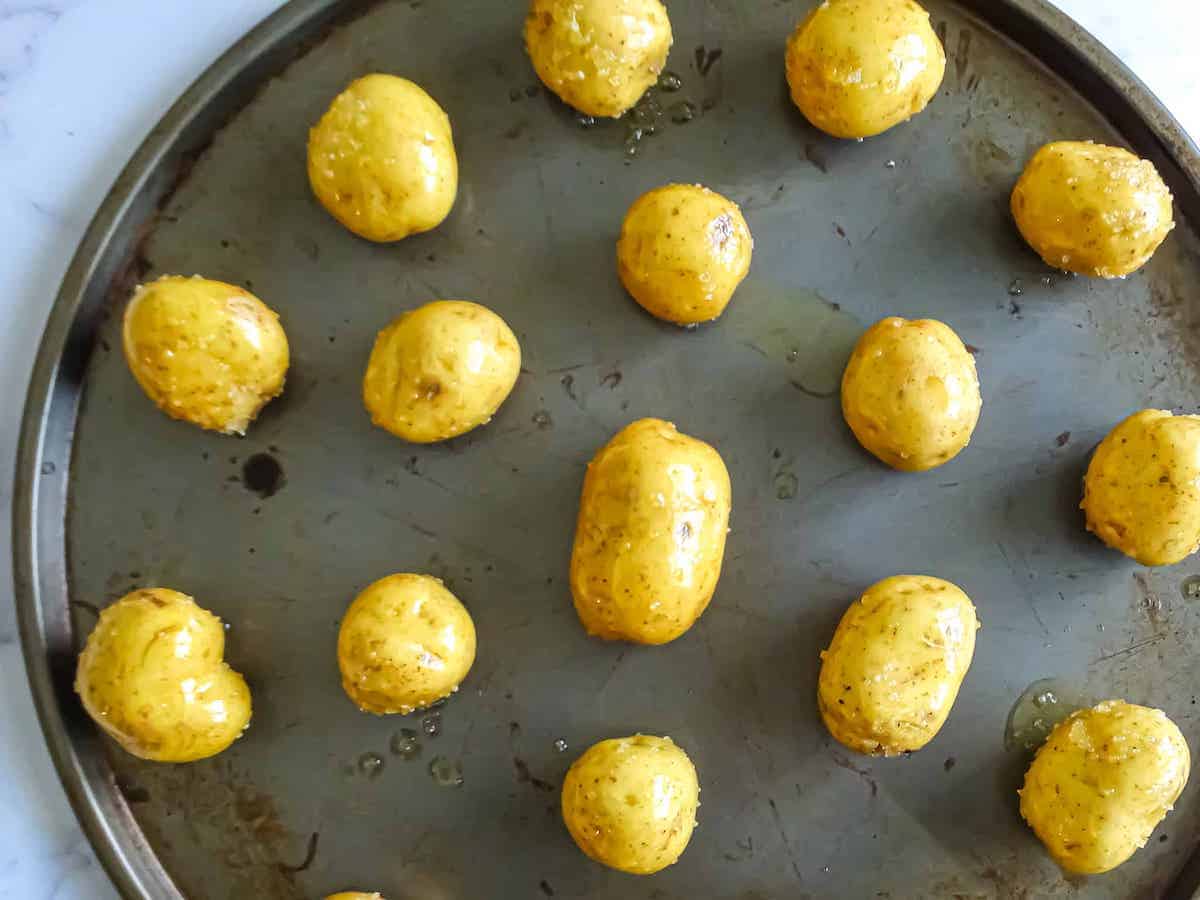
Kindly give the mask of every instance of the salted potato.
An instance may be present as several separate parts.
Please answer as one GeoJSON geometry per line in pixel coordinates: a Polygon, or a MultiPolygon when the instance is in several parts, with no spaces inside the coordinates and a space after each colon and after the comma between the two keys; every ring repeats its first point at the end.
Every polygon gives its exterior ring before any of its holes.
{"type": "Polygon", "coordinates": [[[686,753],[667,737],[637,736],[605,740],[590,747],[569,769],[562,785],[562,817],[575,843],[590,858],[612,868],[638,875],[652,874],[676,862],[686,848],[696,824],[699,788],[696,770],[686,753]]]}
{"type": "Polygon", "coordinates": [[[1011,210],[1022,237],[1052,267],[1107,279],[1124,276],[1144,266],[1174,226],[1171,193],[1151,162],[1139,158],[1122,148],[1086,142],[1064,141],[1047,144],[1034,153],[1011,194],[1011,210]]]}
{"type": "Polygon", "coordinates": [[[123,351],[131,372],[148,397],[169,416],[226,434],[241,434],[269,401],[282,392],[289,363],[289,345],[277,315],[253,294],[237,286],[198,277],[165,276],[138,288],[127,305],[123,321],[123,351]]]}
{"type": "Polygon", "coordinates": [[[385,900],[380,893],[369,893],[352,891],[350,892],[341,892],[327,897],[326,900],[385,900]]]}
{"type": "Polygon", "coordinates": [[[618,274],[625,288],[641,306],[656,317],[684,326],[718,318],[749,270],[754,239],[736,203],[700,185],[669,184],[642,195],[626,213],[617,246],[618,274]]]}
{"type": "Polygon", "coordinates": [[[832,736],[850,749],[869,755],[891,756],[920,749],[936,735],[948,717],[973,657],[978,623],[974,607],[965,593],[953,583],[929,576],[897,575],[874,584],[844,613],[827,650],[823,651],[818,690],[818,708],[832,736]]]}
{"type": "Polygon", "coordinates": [[[468,301],[448,300],[432,302],[399,316],[377,335],[363,382],[363,399],[373,423],[406,441],[428,443],[450,439],[488,422],[513,389],[521,369],[521,352],[517,338],[501,317],[485,307],[468,301]]]}
{"type": "Polygon", "coordinates": [[[1113,699],[1074,713],[1055,727],[1030,764],[1020,796],[1020,812],[1059,865],[1069,873],[1090,874],[1104,873],[1126,862],[1147,840],[1183,791],[1190,772],[1190,750],[1178,727],[1161,711],[1113,699]]]}
{"type": "Polygon", "coordinates": [[[308,147],[308,176],[317,199],[341,224],[359,236],[375,242],[391,242],[435,228],[449,215],[457,194],[458,166],[449,118],[437,102],[418,85],[400,77],[374,73],[352,82],[334,101],[310,133],[308,147]]]}
{"type": "Polygon", "coordinates": [[[667,10],[659,0],[532,0],[525,24],[525,42],[531,61],[540,80],[566,103],[587,115],[617,117],[629,110],[656,81],[665,64],[673,40],[667,10]]]}
{"type": "Polygon", "coordinates": [[[79,657],[75,688],[91,718],[129,753],[149,761],[180,763],[211,757],[229,747],[245,730],[251,717],[251,696],[244,679],[224,662],[225,631],[219,618],[197,605],[192,598],[175,590],[156,588],[133,591],[103,610],[79,657]]]}
{"type": "Polygon", "coordinates": [[[944,76],[945,52],[931,25],[927,11],[912,0],[828,0],[819,4],[798,26],[788,41],[785,60],[787,78],[793,102],[814,126],[838,138],[864,138],[879,134],[921,112],[936,93],[944,76]]]}
{"type": "Polygon", "coordinates": [[[968,444],[980,414],[982,402],[974,359],[956,333],[942,322],[889,317],[868,329],[857,342],[843,375],[841,397],[844,418],[862,446],[891,467],[906,471],[922,471],[939,466],[953,458],[968,444]]]}
{"type": "Polygon", "coordinates": [[[720,575],[731,507],[731,487],[728,472],[719,453],[708,444],[678,432],[673,424],[657,419],[641,419],[621,430],[589,463],[582,491],[570,569],[570,584],[577,613],[588,634],[606,639],[626,640],[644,644],[662,644],[674,640],[690,628],[709,604],[720,575]]]}

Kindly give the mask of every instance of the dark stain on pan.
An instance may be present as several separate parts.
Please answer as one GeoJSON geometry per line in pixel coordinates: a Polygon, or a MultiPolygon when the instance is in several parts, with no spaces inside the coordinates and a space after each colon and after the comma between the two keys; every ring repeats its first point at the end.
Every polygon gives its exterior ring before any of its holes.
{"type": "Polygon", "coordinates": [[[532,774],[527,763],[521,757],[514,757],[513,761],[517,782],[523,784],[528,784],[538,790],[548,792],[552,792],[556,789],[554,785],[532,774]]]}
{"type": "Polygon", "coordinates": [[[246,490],[256,494],[261,498],[266,499],[272,497],[282,488],[286,481],[283,469],[278,460],[271,453],[256,453],[248,458],[242,466],[242,482],[246,490]]]}

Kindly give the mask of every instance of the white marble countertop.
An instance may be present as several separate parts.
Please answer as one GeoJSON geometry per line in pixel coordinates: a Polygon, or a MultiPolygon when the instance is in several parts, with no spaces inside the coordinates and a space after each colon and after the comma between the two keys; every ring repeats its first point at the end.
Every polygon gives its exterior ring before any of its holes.
{"type": "MultiPolygon", "coordinates": [[[[210,0],[203,4],[141,0],[0,0],[0,232],[6,237],[0,248],[0,469],[0,700],[5,714],[0,719],[0,896],[38,900],[113,900],[116,895],[79,830],[47,756],[31,702],[15,630],[11,598],[10,533],[11,473],[24,390],[42,326],[67,264],[94,211],[123,165],[166,108],[211,61],[260,19],[282,4],[279,0],[210,0]]],[[[1194,136],[1200,137],[1200,68],[1193,39],[1200,31],[1200,9],[1187,0],[1060,0],[1059,5],[1107,44],[1162,98],[1194,136]]]]}

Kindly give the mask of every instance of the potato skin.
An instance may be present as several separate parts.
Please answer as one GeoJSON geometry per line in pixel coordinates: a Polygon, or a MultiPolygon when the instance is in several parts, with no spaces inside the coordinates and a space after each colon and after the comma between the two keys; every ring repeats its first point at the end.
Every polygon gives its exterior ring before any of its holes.
{"type": "Polygon", "coordinates": [[[675,863],[686,849],[696,822],[699,788],[695,767],[685,752],[667,737],[639,736],[605,740],[590,747],[568,770],[562,789],[561,804],[564,822],[574,841],[588,857],[607,866],[630,874],[649,875],[675,863]]]}
{"type": "Polygon", "coordinates": [[[254,295],[240,287],[199,277],[164,276],[137,289],[125,309],[123,324],[123,350],[129,369],[146,394],[165,414],[223,434],[243,434],[265,404],[282,392],[289,363],[289,344],[276,314],[254,295]]]}
{"type": "Polygon", "coordinates": [[[521,369],[521,352],[518,340],[504,320],[486,307],[463,300],[434,301],[399,316],[378,334],[363,381],[363,400],[374,424],[411,443],[432,443],[460,435],[488,422],[513,389],[521,369]]]}
{"type": "Polygon", "coordinates": [[[1200,548],[1200,415],[1174,415],[1164,410],[1142,410],[1125,419],[1097,446],[1086,473],[1081,508],[1085,511],[1087,528],[1107,544],[1147,566],[1170,565],[1181,561],[1200,548]]]}
{"type": "Polygon", "coordinates": [[[457,195],[458,168],[450,121],[443,109],[418,84],[392,75],[372,74],[353,81],[336,99],[310,132],[308,147],[308,176],[316,198],[339,222],[355,234],[374,242],[391,242],[438,227],[450,213],[457,195]]]}
{"type": "Polygon", "coordinates": [[[1037,753],[1026,774],[1024,786],[1019,792],[1021,814],[1059,865],[1069,873],[1090,875],[1106,872],[1124,863],[1144,844],[1181,794],[1190,773],[1189,747],[1176,725],[1162,711],[1111,699],[1074,713],[1058,725],[1037,753]]]}
{"type": "Polygon", "coordinates": [[[720,576],[731,506],[731,488],[728,472],[718,452],[708,444],[678,432],[673,424],[657,419],[639,419],[622,430],[591,460],[584,480],[570,569],[570,583],[578,616],[590,636],[659,645],[676,639],[691,627],[710,602],[720,576]]]}
{"type": "Polygon", "coordinates": [[[384,900],[381,894],[351,891],[349,892],[341,892],[327,897],[326,900],[384,900]]]}
{"type": "Polygon", "coordinates": [[[1146,263],[1174,226],[1171,194],[1152,163],[1121,148],[1086,142],[1063,141],[1046,144],[1032,156],[1011,194],[1011,211],[1021,235],[1049,266],[1095,277],[1112,278],[1128,275],[1146,263]]]}
{"type": "Polygon", "coordinates": [[[243,678],[223,661],[225,633],[220,619],[197,605],[191,597],[167,588],[135,590],[103,610],[79,657],[75,688],[91,718],[129,753],[150,761],[180,763],[211,757],[225,749],[244,733],[251,716],[251,695],[243,678]]]}
{"type": "Polygon", "coordinates": [[[618,275],[627,291],[645,309],[658,318],[682,325],[710,321],[719,317],[749,270],[754,245],[750,230],[736,203],[700,185],[670,184],[647,192],[634,202],[625,216],[617,246],[618,275]]]}
{"type": "Polygon", "coordinates": [[[953,583],[929,576],[899,575],[884,579],[868,589],[845,613],[822,660],[818,689],[818,710],[833,737],[852,750],[869,755],[891,756],[920,749],[936,735],[948,717],[973,657],[978,623],[974,607],[965,593],[953,583]]]}
{"type": "Polygon", "coordinates": [[[864,138],[879,134],[921,112],[936,93],[944,76],[945,52],[929,21],[928,12],[912,0],[825,0],[800,23],[788,41],[785,59],[787,79],[793,102],[814,126],[838,138],[864,138]]]}

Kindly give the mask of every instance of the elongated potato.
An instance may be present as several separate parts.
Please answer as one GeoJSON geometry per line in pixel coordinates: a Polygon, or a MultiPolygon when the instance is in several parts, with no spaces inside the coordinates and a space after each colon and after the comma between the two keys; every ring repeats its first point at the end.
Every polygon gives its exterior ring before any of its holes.
{"type": "Polygon", "coordinates": [[[590,462],[584,483],[570,568],[570,583],[578,616],[590,635],[647,644],[665,644],[686,632],[706,608],[716,588],[722,564],[731,506],[731,488],[728,472],[718,452],[706,443],[678,432],[672,424],[658,419],[641,419],[621,430],[590,462]]]}

